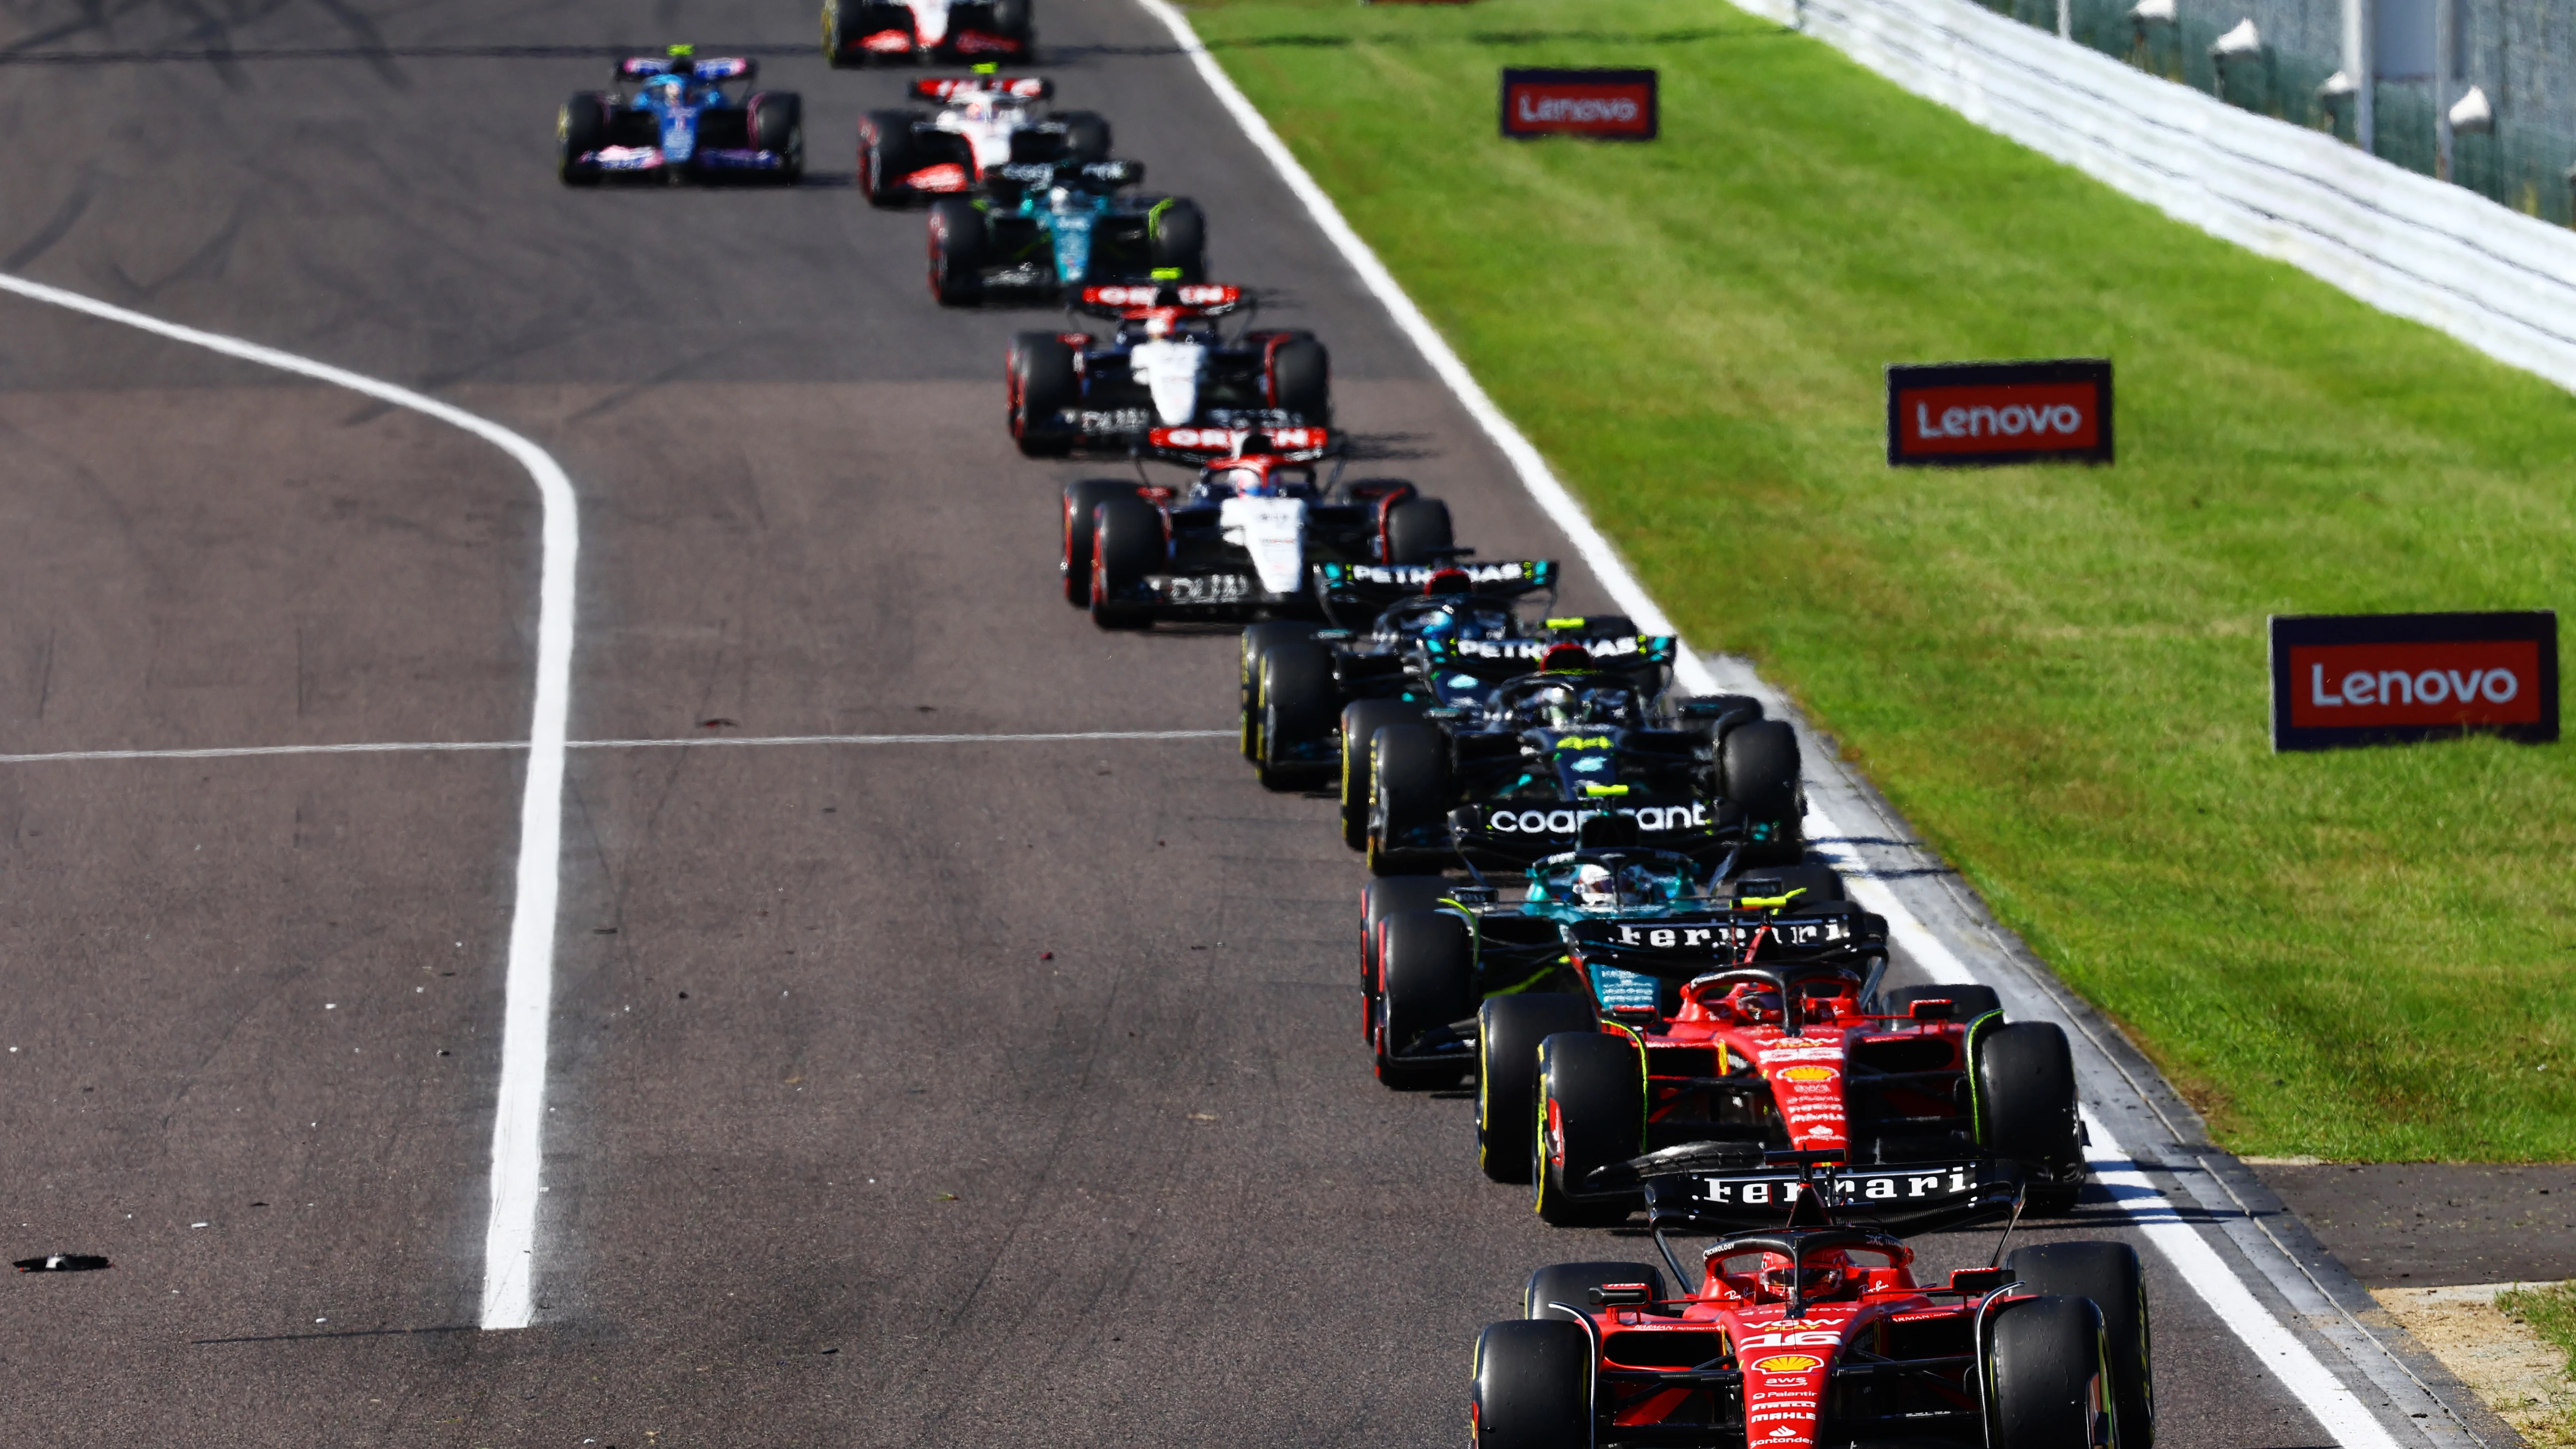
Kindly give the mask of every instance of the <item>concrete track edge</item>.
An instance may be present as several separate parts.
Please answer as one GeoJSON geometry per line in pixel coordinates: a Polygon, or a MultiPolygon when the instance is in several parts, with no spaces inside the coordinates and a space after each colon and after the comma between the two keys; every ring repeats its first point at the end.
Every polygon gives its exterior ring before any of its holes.
{"type": "MultiPolygon", "coordinates": [[[[2389,1444],[2457,1449],[2520,1449],[2521,1440],[2391,1320],[2244,1164],[2210,1144],[2200,1118],[2114,1025],[2066,989],[2018,937],[2001,926],[1957,873],[1939,861],[1878,792],[1846,767],[1790,701],[1741,660],[1683,649],[1675,672],[1686,689],[1746,693],[1798,728],[1808,771],[1812,833],[1858,877],[1855,893],[1898,927],[1900,961],[1907,925],[1929,934],[1946,976],[1962,968],[1996,989],[2013,1017],[2056,1021],[2069,1031],[2087,1106],[2113,1143],[2096,1143],[2096,1160],[2106,1167],[2124,1155],[2153,1194],[2121,1195],[2121,1208],[2142,1227],[2175,1221],[2189,1224],[2294,1347],[2286,1353],[2321,1364],[2330,1381],[2304,1384],[2295,1364],[2266,1361],[2346,1449],[2374,1449],[2389,1444]],[[1847,834],[1835,821],[1874,821],[1879,833],[1847,834]]],[[[1222,71],[1183,14],[1165,0],[1137,0],[1167,30],[1204,81],[1360,279],[1509,462],[1522,482],[1621,607],[1649,631],[1679,632],[1529,440],[1513,425],[1251,103],[1222,71]]],[[[2258,1355],[2280,1336],[2230,1324],[2258,1355]]]]}

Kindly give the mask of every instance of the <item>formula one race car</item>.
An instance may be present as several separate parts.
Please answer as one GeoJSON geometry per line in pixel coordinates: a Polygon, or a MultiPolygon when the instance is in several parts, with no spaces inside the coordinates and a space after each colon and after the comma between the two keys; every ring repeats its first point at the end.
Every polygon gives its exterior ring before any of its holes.
{"type": "Polygon", "coordinates": [[[1443,1085],[1472,1063],[1478,1069],[1480,1167],[1495,1181],[1533,1183],[1537,1212],[1552,1223],[1619,1222],[1636,1202],[1636,1181],[1619,1166],[1648,1153],[1705,1145],[1841,1154],[1850,1164],[1892,1166],[1982,1154],[2015,1162],[2037,1207],[2054,1212],[2070,1207],[2086,1175],[2070,1046],[2054,1023],[2005,1022],[1992,989],[1968,985],[1879,990],[1888,957],[1885,920],[1846,901],[1835,872],[1817,865],[1746,869],[1728,888],[1702,893],[1695,864],[1669,852],[1595,844],[1533,865],[1519,901],[1429,876],[1379,879],[1364,894],[1363,984],[1370,1038],[1381,1078],[1396,1086],[1443,1085]]]}
{"type": "Polygon", "coordinates": [[[915,80],[911,98],[940,104],[933,116],[898,110],[869,111],[859,124],[858,179],[872,204],[890,208],[920,197],[965,192],[985,179],[989,170],[1008,164],[1107,160],[1111,144],[1109,122],[1093,112],[1042,113],[1036,104],[1053,96],[1052,82],[1041,78],[1000,76],[983,66],[975,76],[915,80]]]}
{"type": "Polygon", "coordinates": [[[1148,434],[1151,457],[1205,463],[1187,488],[1172,490],[1115,479],[1081,479],[1064,488],[1062,572],[1066,599],[1106,629],[1146,628],[1157,620],[1246,621],[1268,618],[1366,619],[1397,597],[1420,589],[1433,564],[1456,557],[1447,507],[1399,479],[1317,480],[1314,464],[1334,447],[1326,429],[1247,430],[1166,427],[1148,434]]]}
{"type": "Polygon", "coordinates": [[[1965,1161],[1930,1172],[1841,1168],[1805,1159],[1784,1170],[1721,1169],[1661,1174],[1649,1187],[1661,1266],[1630,1262],[1567,1263],[1540,1269],[1526,1282],[1523,1318],[1488,1325],[1479,1333],[1472,1366],[1471,1433],[1475,1449],[1656,1446],[1660,1449],[1818,1449],[1852,1444],[1967,1449],[2152,1449],[2155,1429],[2150,1321],[2136,1251],[2119,1242],[2062,1241],[2016,1248],[1994,1265],[1954,1270],[1943,1285],[1917,1283],[1912,1249],[1885,1227],[1836,1220],[1894,1218],[1932,1228],[1994,1219],[2011,1211],[2010,1192],[1996,1166],[1965,1161]],[[1673,1250],[1672,1233],[1716,1234],[1692,1268],[1673,1250]]]}
{"type": "Polygon", "coordinates": [[[1463,640],[1444,650],[1434,667],[1482,674],[1471,665],[1503,666],[1512,673],[1488,691],[1458,690],[1458,703],[1423,704],[1413,717],[1345,722],[1346,833],[1358,828],[1374,874],[1443,870],[1457,860],[1516,869],[1572,846],[1584,821],[1609,813],[1635,821],[1649,843],[1708,861],[1732,853],[1745,862],[1780,863],[1802,859],[1805,805],[1797,740],[1787,725],[1762,719],[1759,702],[1736,695],[1681,700],[1668,695],[1672,642],[1659,636],[1632,636],[1595,647],[1569,641],[1546,644],[1530,674],[1526,646],[1463,640]],[[1358,730],[1370,725],[1363,775],[1358,730]]]}
{"type": "Polygon", "coordinates": [[[1119,189],[1142,182],[1145,170],[1139,161],[1011,163],[988,170],[979,196],[934,199],[928,217],[929,281],[932,293],[944,306],[971,303],[993,290],[1042,295],[1095,282],[1199,282],[1205,271],[1205,217],[1187,197],[1122,195],[1119,189]]]}
{"type": "Polygon", "coordinates": [[[1086,332],[1025,332],[1016,336],[1006,360],[1010,430],[1023,455],[1060,457],[1077,449],[1128,452],[1154,427],[1277,428],[1330,424],[1329,357],[1320,341],[1303,331],[1243,331],[1229,341],[1213,320],[1246,305],[1243,292],[1234,286],[1153,284],[1084,287],[1074,307],[1117,324],[1106,341],[1086,332]]]}
{"type": "Polygon", "coordinates": [[[629,57],[618,63],[618,91],[577,93],[560,109],[558,128],[559,174],[566,185],[591,185],[614,175],[666,181],[741,179],[793,184],[801,177],[804,155],[800,96],[791,92],[753,92],[735,99],[722,89],[729,82],[748,84],[757,77],[757,62],[746,58],[696,59],[690,46],[673,46],[665,57],[629,57]]]}
{"type": "MultiPolygon", "coordinates": [[[[1551,560],[1449,565],[1431,572],[1420,594],[1396,600],[1362,632],[1291,622],[1254,624],[1243,633],[1238,698],[1243,752],[1269,789],[1303,788],[1330,777],[1337,759],[1347,782],[1355,765],[1365,771],[1367,741],[1379,724],[1418,719],[1424,707],[1470,700],[1494,687],[1489,676],[1535,668],[1537,651],[1564,639],[1589,640],[1607,650],[1634,632],[1625,616],[1525,619],[1519,606],[1535,598],[1553,599],[1559,569],[1551,560]],[[1356,753],[1340,748],[1344,737],[1359,742],[1356,753]],[[1467,664],[1441,667],[1465,655],[1467,664]]],[[[1345,819],[1347,841],[1364,849],[1368,787],[1363,780],[1350,792],[1360,808],[1345,819]]],[[[1340,569],[1327,565],[1327,582],[1340,569]]]]}
{"type": "Polygon", "coordinates": [[[874,3],[870,0],[824,0],[822,11],[822,44],[827,63],[836,68],[859,66],[873,60],[908,60],[919,54],[947,58],[1004,57],[1025,61],[1034,58],[1034,33],[1031,0],[896,0],[892,3],[874,3]]]}

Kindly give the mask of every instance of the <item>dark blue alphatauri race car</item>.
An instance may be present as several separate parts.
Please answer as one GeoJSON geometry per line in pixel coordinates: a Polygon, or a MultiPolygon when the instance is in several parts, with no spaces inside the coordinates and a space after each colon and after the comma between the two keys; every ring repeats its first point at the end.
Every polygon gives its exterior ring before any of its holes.
{"type": "Polygon", "coordinates": [[[791,92],[747,91],[757,74],[757,62],[747,58],[696,59],[690,46],[673,46],[666,57],[629,57],[618,63],[616,92],[581,92],[566,102],[558,117],[559,171],[567,185],[591,185],[611,176],[661,181],[734,179],[794,184],[801,175],[804,154],[800,96],[791,92]],[[739,83],[748,94],[728,95],[726,84],[739,83]]]}
{"type": "Polygon", "coordinates": [[[929,286],[943,305],[969,304],[991,290],[1045,296],[1095,283],[1199,283],[1205,274],[1205,218],[1189,198],[1121,194],[1145,178],[1142,162],[1064,160],[989,167],[978,196],[935,199],[928,216],[929,286]]]}

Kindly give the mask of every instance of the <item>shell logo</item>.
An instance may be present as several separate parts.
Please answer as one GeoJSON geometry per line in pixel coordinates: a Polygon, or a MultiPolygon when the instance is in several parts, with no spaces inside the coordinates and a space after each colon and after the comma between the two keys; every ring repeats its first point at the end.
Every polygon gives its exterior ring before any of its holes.
{"type": "Polygon", "coordinates": [[[1837,1075],[1832,1068],[1820,1066],[1793,1066],[1778,1072],[1779,1078],[1792,1083],[1813,1084],[1832,1081],[1837,1075]]]}
{"type": "Polygon", "coordinates": [[[1810,1372],[1823,1366],[1823,1360],[1813,1355],[1799,1354],[1773,1355],[1750,1364],[1753,1369],[1760,1372],[1785,1374],[1810,1372]]]}

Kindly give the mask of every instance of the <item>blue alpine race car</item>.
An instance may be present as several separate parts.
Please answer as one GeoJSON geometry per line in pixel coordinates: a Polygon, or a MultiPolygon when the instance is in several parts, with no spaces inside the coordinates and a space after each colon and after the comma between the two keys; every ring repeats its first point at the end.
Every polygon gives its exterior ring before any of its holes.
{"type": "Polygon", "coordinates": [[[629,57],[619,62],[616,91],[576,93],[558,113],[559,172],[567,185],[591,185],[613,175],[660,180],[762,180],[794,185],[801,175],[804,154],[800,96],[791,92],[749,91],[758,71],[754,59],[735,57],[697,59],[690,46],[673,46],[664,57],[629,57]],[[738,83],[747,94],[728,95],[726,84],[738,83]]]}
{"type": "Polygon", "coordinates": [[[930,291],[944,305],[974,302],[988,290],[1046,294],[1102,283],[1202,282],[1205,272],[1205,219],[1197,204],[1186,198],[1121,194],[1144,177],[1142,162],[1068,159],[989,167],[978,195],[934,200],[928,221],[930,291]]]}

